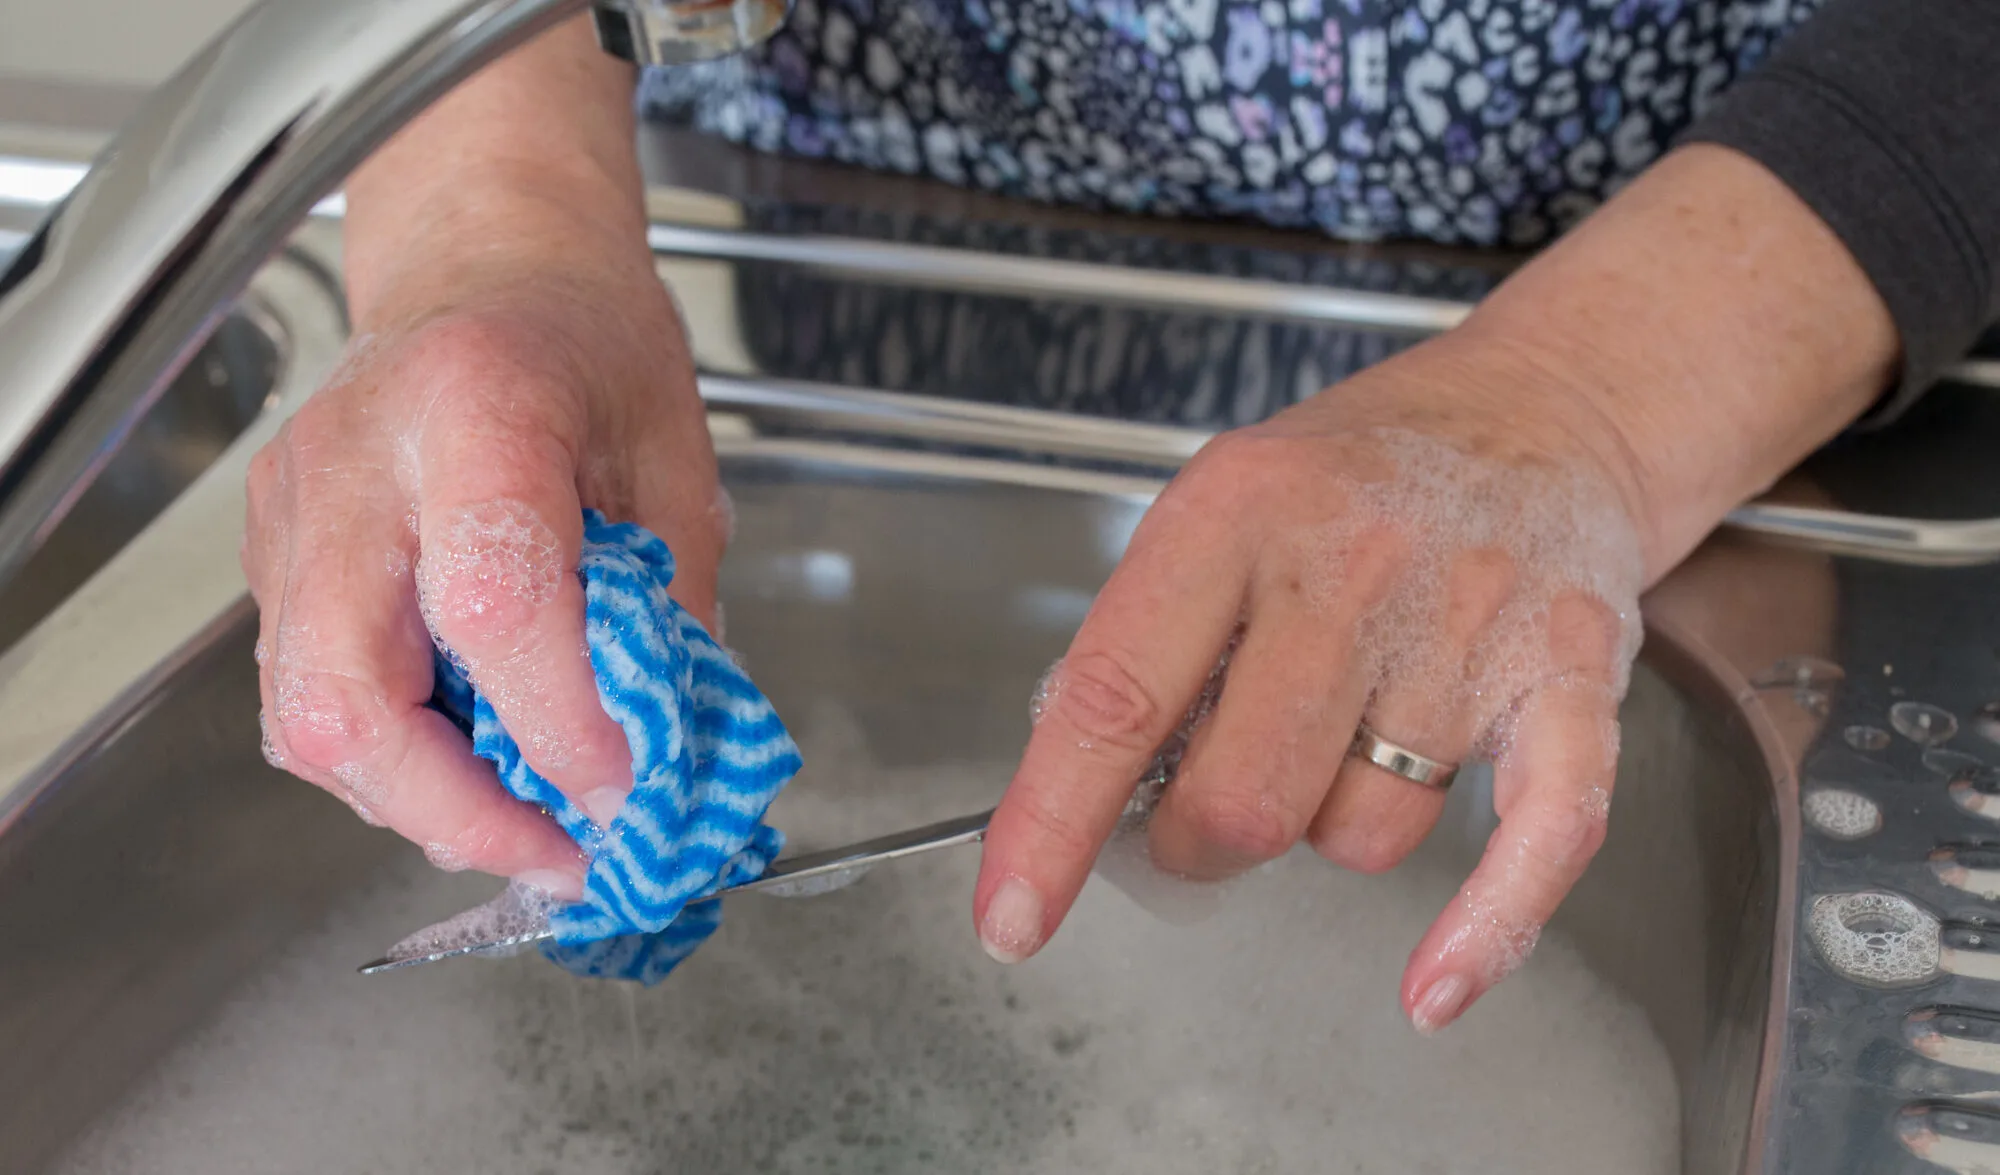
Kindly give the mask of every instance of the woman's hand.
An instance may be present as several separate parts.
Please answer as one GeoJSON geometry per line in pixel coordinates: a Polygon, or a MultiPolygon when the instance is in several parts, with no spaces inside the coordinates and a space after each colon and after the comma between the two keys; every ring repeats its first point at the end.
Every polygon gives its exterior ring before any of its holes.
{"type": "Polygon", "coordinates": [[[253,463],[244,565],[260,609],[260,683],[273,762],[340,795],[362,813],[425,845],[435,863],[519,877],[560,893],[576,892],[584,872],[578,850],[544,813],[509,796],[453,724],[431,709],[433,633],[461,659],[535,769],[606,823],[632,785],[624,734],[601,708],[584,641],[583,591],[575,573],[586,505],[661,533],[678,559],[673,595],[712,628],[716,567],[728,522],[686,358],[674,352],[674,312],[650,271],[610,288],[601,276],[565,283],[538,262],[531,281],[482,283],[479,301],[358,340],[342,368],[253,463]]]}
{"type": "Polygon", "coordinates": [[[1419,947],[1408,1000],[1419,1028],[1440,1026],[1519,963],[1602,841],[1616,761],[1616,713],[1635,648],[1643,556],[1617,438],[1505,353],[1453,340],[1389,362],[1264,424],[1225,435],[1204,449],[1157,500],[1046,689],[1042,713],[1019,774],[991,828],[982,937],[1001,958],[1024,957],[1065,913],[1158,747],[1176,730],[1233,638],[1221,696],[1198,726],[1147,830],[1154,864],[1178,876],[1219,880],[1285,854],[1302,839],[1332,863],[1369,873],[1390,869],[1414,849],[1438,819],[1446,794],[1346,755],[1357,724],[1441,762],[1495,755],[1499,827],[1480,866],[1419,947]]]}
{"type": "Polygon", "coordinates": [[[727,538],[728,514],[675,311],[652,266],[632,142],[629,72],[598,51],[583,24],[558,28],[457,91],[382,151],[349,183],[346,270],[356,336],[344,365],[254,461],[243,563],[260,609],[260,679],[271,759],[427,848],[436,863],[518,877],[568,897],[580,893],[585,864],[575,845],[540,810],[511,798],[454,725],[428,707],[433,687],[432,633],[455,652],[537,770],[601,821],[613,815],[633,782],[623,733],[601,708],[585,646],[583,592],[575,574],[586,505],[660,533],[677,557],[673,596],[713,628],[716,566],[727,538]]]}
{"type": "Polygon", "coordinates": [[[975,899],[976,925],[989,952],[1007,962],[1031,956],[1059,926],[1149,765],[1232,647],[1221,689],[1152,817],[1148,843],[1160,868],[1217,880],[1283,854],[1302,839],[1336,864],[1372,872],[1400,862],[1437,821],[1443,794],[1346,756],[1357,724],[1439,761],[1495,755],[1499,826],[1474,874],[1416,947],[1405,973],[1401,1003],[1419,1030],[1442,1028],[1519,963],[1602,841],[1617,755],[1616,713],[1637,639],[1636,594],[1684,557],[1720,519],[1860,413],[1892,377],[1898,343],[1885,306],[1837,237],[1758,164],[1720,148],[1694,147],[1669,158],[1495,293],[1466,324],[1261,425],[1217,438],[1182,471],[1149,512],[1050,682],[1026,755],[991,825],[975,899]]]}

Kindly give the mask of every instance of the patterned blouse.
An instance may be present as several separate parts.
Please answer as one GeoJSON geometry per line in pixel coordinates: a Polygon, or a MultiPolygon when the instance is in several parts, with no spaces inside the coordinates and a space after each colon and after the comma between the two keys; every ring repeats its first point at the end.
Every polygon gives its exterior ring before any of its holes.
{"type": "Polygon", "coordinates": [[[1657,157],[1715,96],[1819,8],[1822,0],[799,0],[787,26],[753,56],[649,74],[641,90],[644,108],[766,151],[832,159],[1046,201],[1163,215],[1238,217],[1360,240],[1396,237],[1475,245],[1536,245],[1582,217],[1657,157]]]}

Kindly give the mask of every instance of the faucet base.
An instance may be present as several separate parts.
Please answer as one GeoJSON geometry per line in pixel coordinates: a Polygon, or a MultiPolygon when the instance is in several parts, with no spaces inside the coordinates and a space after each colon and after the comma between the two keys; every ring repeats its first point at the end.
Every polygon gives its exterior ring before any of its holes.
{"type": "Polygon", "coordinates": [[[792,0],[619,0],[593,4],[593,19],[600,45],[610,54],[641,66],[685,64],[734,54],[761,43],[781,27],[790,14],[792,0]]]}

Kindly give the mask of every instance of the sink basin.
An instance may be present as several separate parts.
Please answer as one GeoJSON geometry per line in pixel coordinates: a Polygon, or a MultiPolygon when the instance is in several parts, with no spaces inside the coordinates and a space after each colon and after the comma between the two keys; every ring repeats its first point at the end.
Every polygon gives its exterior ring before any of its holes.
{"type": "MultiPolygon", "coordinates": [[[[71,750],[0,843],[0,1168],[12,1170],[391,1171],[919,1170],[1286,1171],[1735,1171],[1747,1145],[1769,979],[1776,868],[1772,790],[1755,743],[1671,650],[1654,652],[1635,677],[1611,841],[1527,968],[1446,1035],[1423,1042],[1401,1022],[1394,995],[1404,955],[1468,869],[1491,827],[1489,794],[1467,785],[1417,859],[1382,879],[1344,875],[1300,854],[1216,894],[1097,879],[1046,954],[1011,971],[985,961],[969,927],[974,850],[895,864],[820,898],[734,898],[723,933],[666,984],[646,992],[572,978],[532,955],[363,979],[352,969],[404,932],[489,896],[494,880],[432,871],[417,851],[259,759],[251,618],[234,597],[71,750]]],[[[1112,566],[1144,505],[1115,478],[1039,465],[1033,478],[995,476],[996,462],[853,445],[766,443],[717,428],[740,528],[723,576],[730,638],[799,738],[808,766],[774,817],[804,848],[974,810],[999,794],[1027,729],[1026,699],[1112,566]]],[[[139,543],[112,561],[68,611],[165,556],[139,543]]],[[[186,498],[158,524],[188,525],[186,498]]]]}
{"type": "Polygon", "coordinates": [[[17,577],[0,587],[0,650],[4,650],[71,593],[213,463],[264,408],[276,378],[281,342],[272,323],[257,323],[254,312],[239,311],[226,317],[207,343],[168,387],[92,484],[17,577]]]}
{"type": "MultiPolygon", "coordinates": [[[[1727,690],[1672,640],[1651,639],[1628,698],[1616,813],[1605,849],[1524,970],[1438,1039],[1419,1040],[1400,1018],[1395,988],[1406,953],[1470,868],[1492,827],[1490,787],[1475,771],[1456,790],[1438,831],[1410,863],[1379,879],[1342,874],[1302,852],[1221,890],[1176,887],[1142,872],[1097,878],[1045,953],[1013,970],[986,961],[969,924],[975,849],[899,862],[818,898],[732,898],[722,933],[667,983],[649,991],[574,979],[531,954],[362,978],[353,969],[407,931],[491,896],[496,880],[432,870],[415,849],[261,761],[251,616],[235,560],[246,461],[334,362],[343,332],[323,238],[311,264],[278,261],[0,605],[0,1171],[1056,1171],[1739,1172],[1754,1163],[1781,894],[1780,808],[1768,757],[1727,690]]],[[[1028,728],[1027,699],[1115,563],[1159,478],[1131,453],[1171,453],[1184,436],[1107,443],[1108,421],[1010,459],[1009,448],[1060,418],[992,412],[958,421],[990,433],[944,446],[846,424],[816,433],[798,386],[762,388],[749,370],[716,397],[711,422],[740,522],[722,577],[730,641],[781,710],[808,764],[773,816],[803,850],[977,810],[1001,793],[1028,728]]]]}

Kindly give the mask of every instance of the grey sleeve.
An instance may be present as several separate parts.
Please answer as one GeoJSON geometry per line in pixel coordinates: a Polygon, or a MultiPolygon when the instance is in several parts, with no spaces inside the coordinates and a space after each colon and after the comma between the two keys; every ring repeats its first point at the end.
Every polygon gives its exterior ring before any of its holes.
{"type": "Polygon", "coordinates": [[[1901,335],[1904,357],[1900,384],[1863,421],[1878,424],[1901,411],[1972,345],[1984,326],[2000,315],[2000,0],[1828,0],[1823,9],[1782,43],[1771,59],[1740,79],[1691,129],[1685,141],[1729,146],[1759,161],[1798,194],[1840,237],[1884,298],[1901,335]]]}

